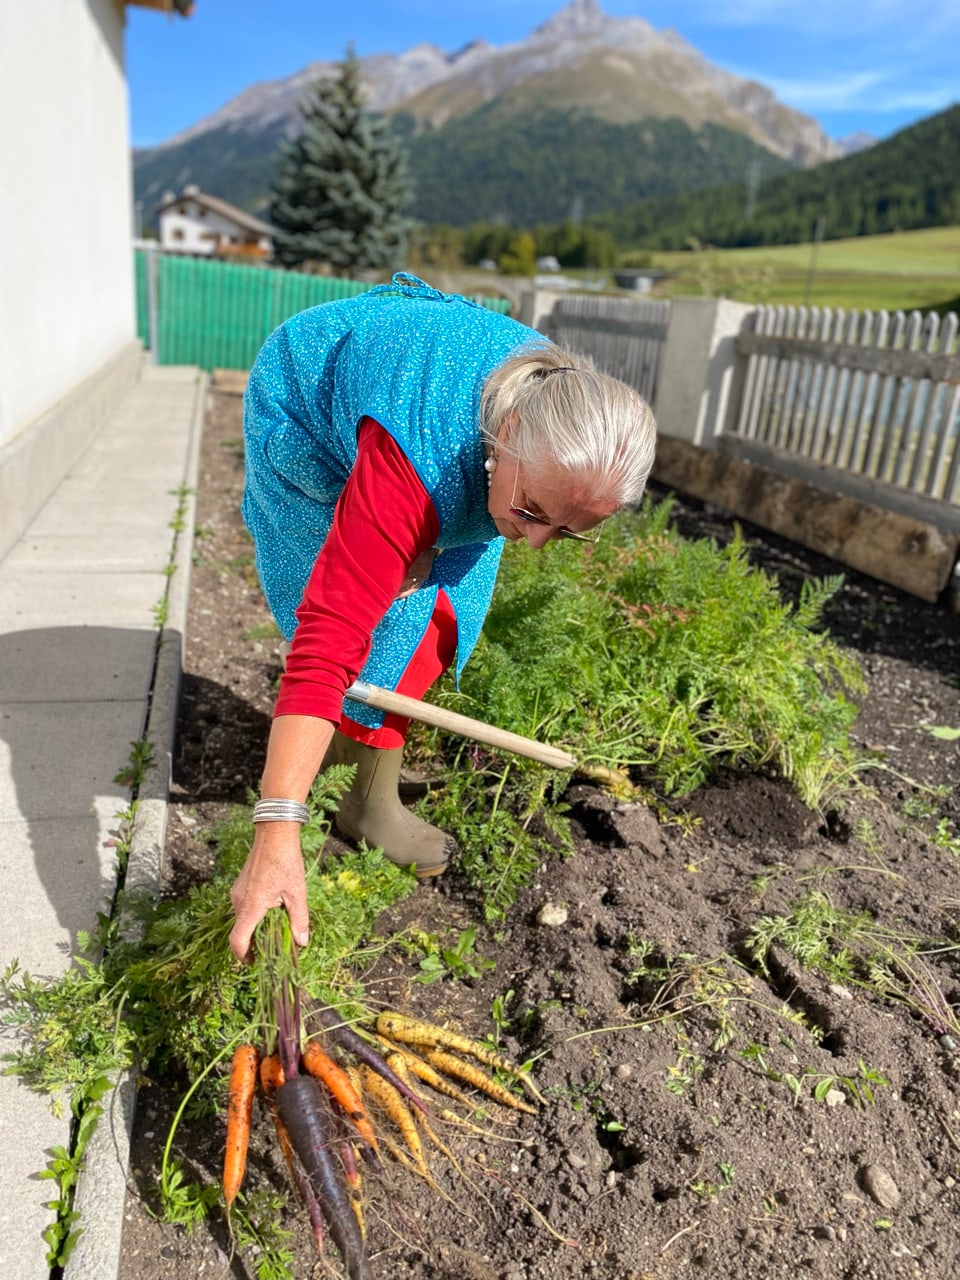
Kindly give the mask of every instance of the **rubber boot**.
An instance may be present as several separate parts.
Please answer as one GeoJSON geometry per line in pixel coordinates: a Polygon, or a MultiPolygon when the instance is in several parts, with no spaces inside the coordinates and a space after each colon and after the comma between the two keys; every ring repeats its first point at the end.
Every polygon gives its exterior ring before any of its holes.
{"type": "Polygon", "coordinates": [[[386,857],[396,865],[414,867],[418,878],[437,876],[445,870],[455,846],[452,838],[442,831],[418,818],[402,805],[398,793],[403,748],[388,749],[372,747],[349,738],[337,731],[332,742],[337,764],[356,764],[357,770],[351,789],[341,797],[335,820],[338,831],[354,840],[364,840],[368,845],[382,847],[386,857]]]}

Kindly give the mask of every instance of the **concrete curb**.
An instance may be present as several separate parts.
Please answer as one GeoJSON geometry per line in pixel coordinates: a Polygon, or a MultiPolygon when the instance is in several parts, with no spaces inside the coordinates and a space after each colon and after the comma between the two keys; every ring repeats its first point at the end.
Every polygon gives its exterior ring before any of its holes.
{"type": "MultiPolygon", "coordinates": [[[[154,761],[139,788],[136,815],[128,856],[124,890],[159,894],[187,618],[195,520],[196,488],[208,380],[207,374],[198,374],[183,480],[182,526],[175,536],[171,564],[175,567],[167,586],[165,620],[158,639],[144,732],[153,747],[154,761]]],[[[111,1280],[119,1271],[130,1150],[136,1105],[136,1072],[123,1072],[103,1101],[103,1113],[89,1143],[78,1181],[74,1207],[79,1213],[82,1233],[63,1271],[63,1280],[111,1280]]],[[[133,927],[121,914],[120,932],[131,937],[133,927]]]]}

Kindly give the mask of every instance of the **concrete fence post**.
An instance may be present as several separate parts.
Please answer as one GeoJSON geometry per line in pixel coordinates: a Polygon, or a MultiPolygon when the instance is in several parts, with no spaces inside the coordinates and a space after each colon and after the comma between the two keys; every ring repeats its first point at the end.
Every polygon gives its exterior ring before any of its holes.
{"type": "Polygon", "coordinates": [[[146,276],[148,351],[149,362],[154,365],[159,363],[158,277],[159,273],[158,249],[152,245],[146,249],[146,276]]]}
{"type": "Polygon", "coordinates": [[[744,360],[736,356],[735,341],[754,307],[723,299],[681,297],[672,299],[665,346],[662,356],[654,408],[659,432],[664,436],[684,440],[704,448],[713,448],[731,413],[736,412],[742,387],[744,360]]]}
{"type": "Polygon", "coordinates": [[[524,291],[521,297],[518,318],[520,322],[542,333],[548,333],[550,317],[557,302],[566,295],[562,291],[534,287],[524,291]]]}

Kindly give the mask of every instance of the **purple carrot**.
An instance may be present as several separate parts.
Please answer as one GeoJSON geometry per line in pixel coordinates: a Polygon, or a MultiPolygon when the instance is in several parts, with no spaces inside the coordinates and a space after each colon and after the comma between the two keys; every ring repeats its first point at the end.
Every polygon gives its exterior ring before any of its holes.
{"type": "Polygon", "coordinates": [[[341,1157],[348,1183],[356,1180],[358,1176],[358,1168],[355,1151],[352,1142],[348,1139],[342,1139],[340,1145],[341,1157]]]}
{"type": "Polygon", "coordinates": [[[296,1157],[289,1137],[281,1119],[274,1099],[269,1105],[276,1129],[280,1145],[286,1161],[291,1178],[306,1210],[317,1247],[318,1252],[322,1252],[324,1236],[324,1220],[318,1199],[310,1181],[296,1157]]]}
{"type": "Polygon", "coordinates": [[[330,1151],[336,1140],[331,1114],[324,1104],[317,1082],[309,1075],[303,1074],[287,1080],[277,1093],[278,1112],[321,1208],[331,1235],[343,1259],[350,1280],[373,1280],[371,1265],[342,1175],[341,1166],[330,1151]]]}
{"type": "Polygon", "coordinates": [[[428,1114],[427,1107],[421,1098],[388,1066],[379,1053],[375,1050],[358,1034],[346,1024],[336,1010],[326,1007],[317,1010],[317,1014],[324,1026],[341,1046],[387,1081],[424,1114],[428,1114]]]}
{"type": "Polygon", "coordinates": [[[299,994],[298,990],[291,1003],[290,983],[283,981],[275,1001],[275,1009],[278,1027],[278,1051],[285,1078],[289,1080],[299,1075],[300,1045],[299,994]]]}

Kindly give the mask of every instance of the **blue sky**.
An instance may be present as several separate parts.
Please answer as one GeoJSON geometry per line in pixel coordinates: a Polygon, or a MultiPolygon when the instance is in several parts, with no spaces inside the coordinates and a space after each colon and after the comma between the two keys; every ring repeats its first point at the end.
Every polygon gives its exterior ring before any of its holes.
{"type": "MultiPolygon", "coordinates": [[[[860,129],[881,138],[960,99],[960,0],[600,0],[601,9],[613,16],[640,16],[658,29],[672,27],[709,59],[729,71],[766,83],[787,104],[814,117],[831,137],[841,137],[860,129]]],[[[185,21],[135,7],[128,8],[127,63],[130,86],[132,140],[135,146],[150,146],[201,120],[253,82],[282,78],[315,60],[338,60],[350,40],[361,54],[397,52],[428,40],[450,53],[478,36],[497,46],[519,40],[565,5],[561,0],[344,0],[199,0],[193,17],[185,21]]]]}

